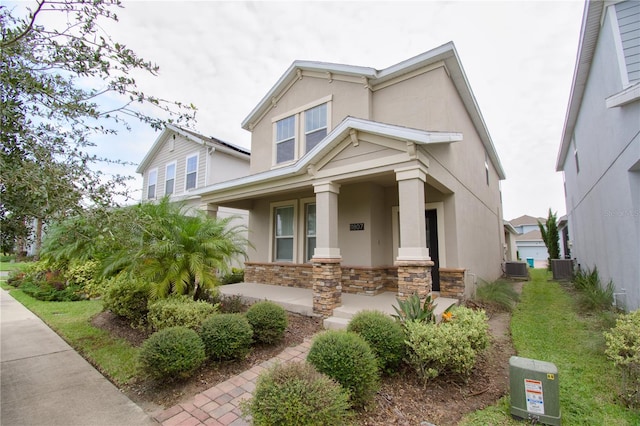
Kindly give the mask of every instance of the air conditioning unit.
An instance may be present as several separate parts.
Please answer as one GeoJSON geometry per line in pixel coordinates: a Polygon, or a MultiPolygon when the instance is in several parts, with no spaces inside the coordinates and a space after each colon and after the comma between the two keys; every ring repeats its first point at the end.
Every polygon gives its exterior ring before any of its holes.
{"type": "Polygon", "coordinates": [[[554,280],[571,280],[573,275],[573,260],[569,259],[552,259],[551,262],[553,277],[554,280]]]}
{"type": "Polygon", "coordinates": [[[561,426],[561,420],[559,394],[559,380],[557,367],[553,363],[513,356],[509,360],[510,380],[511,415],[516,418],[525,419],[537,423],[541,423],[554,426],[561,426]]]}
{"type": "Polygon", "coordinates": [[[505,273],[508,277],[523,278],[528,279],[528,270],[526,262],[520,262],[508,261],[505,265],[505,273]]]}

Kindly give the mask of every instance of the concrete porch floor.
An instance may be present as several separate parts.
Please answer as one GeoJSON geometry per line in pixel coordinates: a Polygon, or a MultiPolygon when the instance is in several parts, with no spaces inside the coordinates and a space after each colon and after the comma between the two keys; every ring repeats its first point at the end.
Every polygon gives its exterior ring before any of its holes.
{"type": "MultiPolygon", "coordinates": [[[[218,287],[222,295],[240,295],[245,302],[252,303],[262,300],[269,300],[281,306],[288,311],[310,316],[319,316],[313,313],[313,295],[311,289],[307,289],[255,283],[237,283],[218,287]]],[[[373,296],[342,293],[342,305],[334,310],[334,316],[324,319],[324,327],[328,329],[345,328],[351,318],[358,312],[364,310],[377,310],[391,315],[396,313],[392,306],[398,306],[395,293],[385,292],[378,295],[373,296]]],[[[440,318],[440,314],[450,305],[460,303],[457,299],[437,297],[435,301],[436,307],[435,312],[436,318],[440,318]]]]}

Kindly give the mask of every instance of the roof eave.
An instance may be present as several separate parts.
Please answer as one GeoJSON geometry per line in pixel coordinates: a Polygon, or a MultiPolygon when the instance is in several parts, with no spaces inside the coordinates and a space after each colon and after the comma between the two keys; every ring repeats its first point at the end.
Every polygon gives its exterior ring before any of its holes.
{"type": "Polygon", "coordinates": [[[563,171],[580,107],[584,94],[600,29],[600,22],[604,7],[604,1],[593,1],[587,0],[585,4],[578,48],[576,58],[576,62],[563,130],[561,143],[556,163],[556,171],[563,171]]]}
{"type": "Polygon", "coordinates": [[[463,134],[455,132],[432,132],[386,124],[352,117],[347,117],[326,136],[324,140],[296,162],[287,166],[212,185],[193,192],[194,194],[199,195],[236,188],[240,188],[281,178],[306,173],[309,166],[322,157],[334,147],[335,142],[345,139],[351,130],[361,131],[402,140],[414,142],[420,145],[457,142],[463,140],[463,134]]]}

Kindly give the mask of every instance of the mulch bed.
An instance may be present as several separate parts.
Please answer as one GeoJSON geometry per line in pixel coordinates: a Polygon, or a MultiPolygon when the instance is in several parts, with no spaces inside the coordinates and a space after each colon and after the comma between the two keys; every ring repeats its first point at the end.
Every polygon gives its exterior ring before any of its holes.
{"type": "MultiPolygon", "coordinates": [[[[410,368],[405,368],[393,376],[383,378],[381,388],[372,407],[358,413],[357,420],[360,425],[418,425],[424,421],[442,426],[456,424],[464,415],[492,404],[508,392],[508,359],[514,352],[509,333],[510,313],[496,312],[490,307],[484,306],[489,312],[492,343],[488,350],[480,357],[470,378],[442,377],[434,379],[425,388],[410,368]]],[[[322,320],[289,312],[289,326],[282,341],[277,345],[259,345],[254,347],[250,355],[243,362],[210,363],[201,368],[193,377],[182,381],[166,382],[140,379],[123,387],[123,392],[146,411],[152,413],[179,403],[266,360],[274,357],[287,347],[299,345],[306,338],[322,330],[322,320]]],[[[103,312],[95,317],[91,323],[138,346],[150,335],[148,331],[132,328],[125,322],[108,312],[103,312]]]]}

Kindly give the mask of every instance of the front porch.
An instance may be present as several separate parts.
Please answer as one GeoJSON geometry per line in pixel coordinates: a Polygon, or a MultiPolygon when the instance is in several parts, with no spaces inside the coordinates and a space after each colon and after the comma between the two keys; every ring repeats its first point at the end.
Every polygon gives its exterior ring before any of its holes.
{"type": "MultiPolygon", "coordinates": [[[[248,282],[219,286],[220,293],[227,296],[238,295],[247,303],[252,303],[262,300],[269,300],[281,306],[288,311],[310,316],[321,316],[313,311],[313,290],[309,288],[287,287],[276,285],[263,284],[248,282]]],[[[361,294],[342,293],[342,304],[333,310],[333,316],[324,319],[324,327],[328,329],[335,328],[345,328],[351,318],[358,312],[364,310],[377,310],[390,315],[395,314],[394,305],[398,307],[397,294],[386,290],[373,296],[361,294]]],[[[437,319],[450,304],[458,304],[460,300],[446,297],[437,297],[435,301],[436,307],[435,313],[437,319]]]]}

